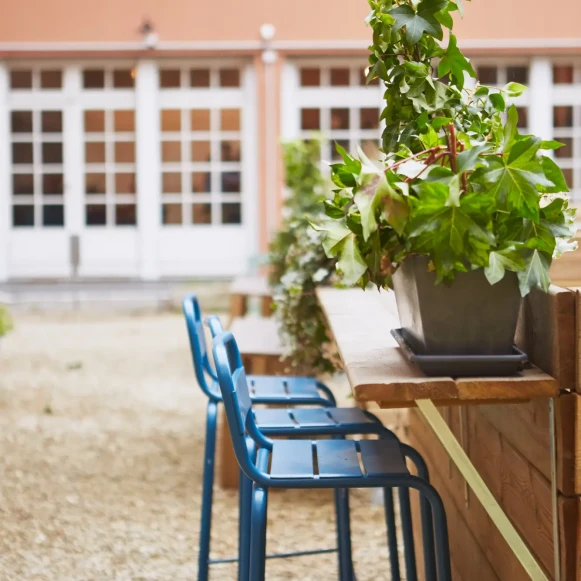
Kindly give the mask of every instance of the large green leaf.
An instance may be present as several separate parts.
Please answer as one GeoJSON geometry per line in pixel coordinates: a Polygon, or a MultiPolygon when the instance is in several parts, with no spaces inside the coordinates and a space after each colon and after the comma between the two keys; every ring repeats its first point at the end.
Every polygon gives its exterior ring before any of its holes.
{"type": "Polygon", "coordinates": [[[346,285],[353,286],[367,270],[367,265],[362,256],[358,247],[355,234],[351,233],[340,243],[340,257],[337,264],[337,269],[340,273],[343,281],[346,285]]]}
{"type": "Polygon", "coordinates": [[[551,263],[551,256],[537,250],[529,250],[524,253],[525,269],[518,272],[517,273],[521,295],[526,296],[534,287],[539,286],[547,292],[550,285],[549,270],[551,263]]]}
{"type": "Polygon", "coordinates": [[[337,256],[340,251],[339,244],[352,232],[343,221],[328,219],[319,224],[311,223],[311,225],[315,230],[327,233],[322,244],[325,252],[329,258],[337,256]]]}
{"type": "Polygon", "coordinates": [[[389,14],[395,18],[394,30],[396,31],[406,26],[406,40],[411,44],[416,44],[422,37],[425,32],[441,41],[443,34],[442,27],[434,15],[447,6],[449,0],[424,0],[417,6],[417,13],[410,5],[403,5],[389,11],[389,14]]]}
{"type": "Polygon", "coordinates": [[[484,269],[485,275],[490,284],[493,285],[500,281],[504,276],[506,270],[517,272],[524,269],[525,265],[524,261],[520,253],[513,245],[504,249],[490,252],[489,259],[489,266],[484,269]]]}
{"type": "Polygon", "coordinates": [[[438,68],[438,75],[442,77],[449,73],[460,90],[464,88],[464,72],[468,73],[472,78],[477,76],[471,64],[457,47],[457,38],[452,34],[450,34],[449,43],[445,55],[440,62],[438,68]]]}

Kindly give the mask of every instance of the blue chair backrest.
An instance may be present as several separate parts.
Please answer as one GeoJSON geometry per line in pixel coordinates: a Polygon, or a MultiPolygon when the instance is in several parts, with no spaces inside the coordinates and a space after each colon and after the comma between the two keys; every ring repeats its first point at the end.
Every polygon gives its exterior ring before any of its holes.
{"type": "Polygon", "coordinates": [[[211,388],[208,382],[208,376],[214,380],[218,379],[212,369],[209,361],[201,310],[198,299],[194,293],[190,293],[183,298],[182,305],[186,321],[195,374],[200,387],[208,397],[215,399],[218,394],[211,388]]]}
{"type": "Polygon", "coordinates": [[[206,318],[206,322],[211,332],[213,338],[214,338],[224,332],[224,329],[220,320],[216,315],[211,315],[206,318]]]}

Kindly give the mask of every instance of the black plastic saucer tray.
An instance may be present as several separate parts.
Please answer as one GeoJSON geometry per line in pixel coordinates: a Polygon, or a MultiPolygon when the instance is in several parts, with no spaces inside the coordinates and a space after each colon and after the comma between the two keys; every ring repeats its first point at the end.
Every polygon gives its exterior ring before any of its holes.
{"type": "Polygon", "coordinates": [[[421,355],[414,352],[410,345],[406,342],[400,328],[391,330],[392,335],[400,346],[406,357],[428,376],[450,376],[454,377],[475,376],[510,376],[519,372],[528,358],[526,354],[514,346],[512,355],[461,355],[457,356],[451,355],[421,355]]]}

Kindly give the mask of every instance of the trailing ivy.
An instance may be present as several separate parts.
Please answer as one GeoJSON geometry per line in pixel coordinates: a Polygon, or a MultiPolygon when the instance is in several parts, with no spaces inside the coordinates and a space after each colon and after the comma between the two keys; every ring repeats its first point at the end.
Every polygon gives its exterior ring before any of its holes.
{"type": "Polygon", "coordinates": [[[506,270],[517,272],[523,297],[537,284],[547,291],[550,282],[548,272],[552,259],[575,248],[575,211],[568,206],[564,176],[550,155],[563,144],[518,133],[518,110],[509,101],[525,92],[525,86],[513,82],[500,89],[474,83],[465,87],[467,78],[476,76],[472,65],[459,49],[453,32],[453,12],[462,10],[462,2],[447,0],[369,0],[371,12],[366,20],[373,30],[368,81],[378,77],[385,85],[385,105],[380,118],[386,123],[381,142],[386,161],[380,170],[360,149],[355,157],[336,145],[343,161],[332,166],[334,197],[326,206],[327,219],[320,221],[315,228],[327,234],[324,245],[329,257],[338,257],[337,268],[346,284],[392,286],[392,274],[407,256],[417,254],[429,256],[438,282],[451,283],[457,273],[482,267],[491,285],[502,279],[506,270]],[[450,30],[447,47],[442,46],[444,27],[450,30]]]}
{"type": "Polygon", "coordinates": [[[330,189],[320,172],[320,144],[317,140],[307,141],[297,141],[284,144],[284,161],[286,173],[286,184],[289,189],[289,195],[285,201],[282,225],[272,240],[269,250],[268,262],[270,266],[269,282],[273,290],[274,305],[282,340],[287,350],[284,358],[294,372],[320,374],[334,372],[340,364],[330,337],[326,321],[317,301],[315,290],[318,285],[329,284],[335,276],[336,259],[327,257],[322,246],[324,235],[313,230],[308,221],[321,218],[323,210],[321,201],[330,189]]]}

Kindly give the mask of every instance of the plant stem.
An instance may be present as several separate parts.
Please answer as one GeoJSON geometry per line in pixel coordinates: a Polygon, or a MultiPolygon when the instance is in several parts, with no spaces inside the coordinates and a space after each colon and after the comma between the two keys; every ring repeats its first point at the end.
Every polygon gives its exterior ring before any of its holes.
{"type": "Polygon", "coordinates": [[[414,154],[409,157],[399,161],[387,167],[385,171],[391,170],[408,161],[416,158],[424,154],[437,152],[446,147],[442,145],[438,145],[438,146],[422,151],[416,154],[414,154]]]}
{"type": "Polygon", "coordinates": [[[449,139],[448,139],[450,154],[450,165],[453,172],[457,174],[457,144],[456,133],[455,128],[453,122],[448,126],[449,132],[449,139]]]}

